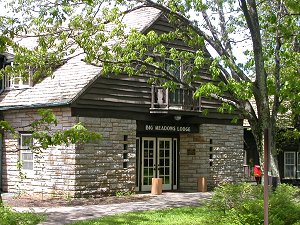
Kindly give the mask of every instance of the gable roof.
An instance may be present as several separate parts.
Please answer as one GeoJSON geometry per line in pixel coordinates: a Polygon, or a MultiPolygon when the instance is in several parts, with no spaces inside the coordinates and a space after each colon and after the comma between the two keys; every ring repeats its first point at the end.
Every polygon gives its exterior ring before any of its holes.
{"type": "MultiPolygon", "coordinates": [[[[84,55],[82,54],[70,60],[54,72],[52,77],[47,77],[41,82],[32,87],[24,89],[16,89],[3,92],[0,96],[0,110],[15,109],[24,108],[41,107],[58,106],[67,105],[73,102],[96,78],[100,76],[101,71],[101,67],[92,66],[82,61],[84,55]]],[[[161,11],[152,7],[141,7],[135,9],[124,15],[123,22],[128,29],[135,28],[142,33],[161,15],[161,11]]]]}

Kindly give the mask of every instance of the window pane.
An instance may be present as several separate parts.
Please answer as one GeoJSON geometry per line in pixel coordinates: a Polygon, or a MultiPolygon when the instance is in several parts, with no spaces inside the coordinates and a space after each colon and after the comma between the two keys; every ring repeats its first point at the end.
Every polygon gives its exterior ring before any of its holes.
{"type": "Polygon", "coordinates": [[[159,144],[159,148],[164,148],[164,141],[160,141],[159,144]]]}
{"type": "Polygon", "coordinates": [[[149,141],[149,148],[152,149],[153,149],[154,145],[154,141],[150,140],[152,141],[149,141]]]}
{"type": "Polygon", "coordinates": [[[149,172],[148,168],[144,168],[144,177],[148,177],[149,176],[149,172]]]}
{"type": "Polygon", "coordinates": [[[32,152],[30,148],[28,147],[32,145],[32,135],[30,134],[21,134],[20,146],[21,152],[20,150],[20,155],[24,171],[25,170],[33,170],[34,157],[32,152]]]}
{"type": "Polygon", "coordinates": [[[180,78],[180,63],[179,61],[175,62],[175,61],[170,59],[166,59],[165,62],[165,69],[170,73],[175,76],[175,77],[180,78]]]}
{"type": "Polygon", "coordinates": [[[144,140],[144,148],[148,148],[148,141],[146,140],[144,140]]]}
{"type": "Polygon", "coordinates": [[[28,146],[32,145],[32,142],[31,135],[26,135],[22,134],[21,137],[21,149],[25,149],[29,148],[28,146]]]}
{"type": "Polygon", "coordinates": [[[31,153],[22,153],[22,159],[27,161],[30,160],[32,161],[33,159],[33,154],[31,153]]]}
{"type": "Polygon", "coordinates": [[[23,161],[23,169],[26,170],[33,170],[33,162],[23,161]]]}
{"type": "Polygon", "coordinates": [[[159,166],[163,167],[164,165],[165,167],[164,160],[165,159],[160,159],[159,162],[159,166]]]}
{"type": "Polygon", "coordinates": [[[166,149],[165,152],[165,157],[169,157],[170,156],[170,152],[169,149],[166,149]]]}
{"type": "Polygon", "coordinates": [[[144,159],[144,167],[148,167],[148,159],[144,159]]]}
{"type": "Polygon", "coordinates": [[[294,177],[295,176],[294,171],[294,166],[292,165],[286,165],[285,170],[285,177],[294,177]]]}
{"type": "Polygon", "coordinates": [[[286,164],[294,164],[294,156],[291,154],[287,154],[286,159],[286,164]]]}
{"type": "Polygon", "coordinates": [[[154,163],[153,164],[153,159],[149,159],[149,167],[153,167],[154,163]]]}
{"type": "Polygon", "coordinates": [[[165,166],[170,166],[170,160],[169,159],[165,159],[165,166]]]}
{"type": "Polygon", "coordinates": [[[149,181],[148,177],[144,177],[143,185],[149,185],[149,181]]]}
{"type": "Polygon", "coordinates": [[[168,149],[170,148],[170,143],[171,142],[167,141],[165,143],[165,148],[168,149]]]}
{"type": "Polygon", "coordinates": [[[159,157],[163,158],[164,156],[164,149],[160,149],[159,153],[159,157]]]}

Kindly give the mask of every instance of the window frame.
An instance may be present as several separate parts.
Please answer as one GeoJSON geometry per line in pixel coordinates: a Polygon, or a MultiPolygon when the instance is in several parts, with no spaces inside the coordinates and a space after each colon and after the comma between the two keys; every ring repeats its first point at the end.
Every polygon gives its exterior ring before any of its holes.
{"type": "MultiPolygon", "coordinates": [[[[21,76],[9,76],[6,74],[4,75],[3,80],[3,85],[5,90],[21,89],[26,88],[32,87],[32,81],[33,69],[32,67],[28,67],[28,80],[25,81],[25,78],[21,76]]],[[[13,66],[13,63],[10,64],[13,66]]]]}
{"type": "Polygon", "coordinates": [[[295,154],[298,152],[292,151],[285,151],[284,154],[284,179],[296,179],[297,175],[296,174],[297,171],[296,170],[297,155],[295,154]],[[292,152],[293,156],[293,164],[287,164],[286,161],[287,154],[291,154],[292,152]],[[287,171],[286,166],[293,166],[293,176],[287,176],[286,171],[287,171]]]}
{"type": "MultiPolygon", "coordinates": [[[[35,167],[34,166],[34,152],[33,154],[32,150],[29,145],[23,145],[23,138],[26,137],[32,137],[32,133],[20,133],[20,140],[19,147],[20,151],[19,155],[19,159],[22,165],[22,170],[23,170],[27,173],[33,173],[35,167]],[[32,169],[26,168],[24,166],[24,162],[31,163],[32,165],[32,169]],[[24,158],[23,154],[32,155],[31,159],[25,159],[24,161],[23,156],[24,158]]],[[[33,144],[33,139],[32,142],[33,144]]]]}

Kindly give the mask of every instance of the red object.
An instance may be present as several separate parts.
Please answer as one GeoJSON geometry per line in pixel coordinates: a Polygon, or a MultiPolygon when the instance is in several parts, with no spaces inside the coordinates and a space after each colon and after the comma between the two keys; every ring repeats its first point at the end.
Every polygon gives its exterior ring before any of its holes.
{"type": "Polygon", "coordinates": [[[254,165],[254,169],[253,173],[254,171],[254,176],[257,177],[261,177],[262,176],[262,172],[260,166],[258,165],[254,165]]]}

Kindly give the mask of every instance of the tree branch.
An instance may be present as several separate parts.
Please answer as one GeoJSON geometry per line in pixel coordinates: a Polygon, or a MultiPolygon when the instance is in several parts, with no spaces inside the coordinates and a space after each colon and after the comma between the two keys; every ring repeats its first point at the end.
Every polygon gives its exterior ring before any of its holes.
{"type": "MultiPolygon", "coordinates": [[[[141,60],[120,61],[118,61],[104,60],[100,58],[98,58],[98,61],[104,63],[115,64],[126,65],[130,64],[131,65],[136,63],[138,64],[147,66],[149,69],[149,67],[154,70],[157,70],[162,72],[162,74],[157,74],[148,72],[147,74],[151,74],[154,77],[160,78],[160,79],[164,78],[168,80],[182,85],[185,87],[186,87],[191,90],[195,90],[195,87],[187,84],[180,79],[176,77],[168,71],[164,69],[161,67],[148,63],[145,62],[141,60]],[[163,74],[165,75],[162,75],[163,74]]],[[[93,63],[88,63],[94,66],[101,67],[104,65],[101,65],[93,63]]]]}
{"type": "MultiPolygon", "coordinates": [[[[170,9],[158,3],[156,3],[150,0],[143,0],[145,1],[140,1],[147,4],[146,6],[153,7],[160,9],[161,11],[176,17],[177,18],[185,23],[185,26],[181,27],[182,30],[186,30],[187,28],[188,27],[192,29],[195,33],[204,38],[204,40],[208,42],[217,52],[220,56],[223,56],[227,58],[233,65],[232,59],[230,55],[223,47],[220,41],[217,36],[213,37],[211,37],[203,31],[191,21],[187,18],[180,14],[181,13],[171,11],[170,9]],[[215,41],[214,38],[218,38],[215,41]]],[[[236,68],[234,68],[238,70],[236,71],[232,68],[233,77],[238,80],[243,80],[248,82],[252,82],[251,81],[240,69],[236,68]]]]}
{"type": "MultiPolygon", "coordinates": [[[[276,34],[275,41],[276,39],[275,54],[275,66],[274,70],[275,84],[275,92],[273,105],[272,112],[272,118],[271,116],[272,123],[275,123],[276,121],[277,116],[280,104],[279,98],[279,94],[281,86],[280,74],[281,66],[280,56],[279,55],[282,44],[281,42],[280,33],[279,29],[277,29],[276,34]]],[[[280,19],[281,15],[283,9],[282,4],[279,3],[278,8],[277,19],[278,27],[280,23],[279,17],[280,19]]]]}

